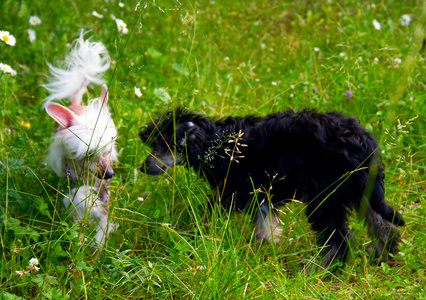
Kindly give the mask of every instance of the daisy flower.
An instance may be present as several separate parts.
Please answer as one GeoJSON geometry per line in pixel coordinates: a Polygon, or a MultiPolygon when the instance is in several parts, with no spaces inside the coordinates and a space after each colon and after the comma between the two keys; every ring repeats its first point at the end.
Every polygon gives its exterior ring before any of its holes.
{"type": "Polygon", "coordinates": [[[372,23],[376,30],[380,30],[381,29],[381,25],[375,18],[372,23]]]}
{"type": "Polygon", "coordinates": [[[135,93],[138,98],[141,97],[142,94],[140,88],[137,88],[135,85],[134,89],[135,93]]]}
{"type": "Polygon", "coordinates": [[[123,2],[120,2],[118,3],[119,7],[122,7],[120,8],[124,7],[124,3],[123,2]]]}
{"type": "Polygon", "coordinates": [[[314,47],[314,49],[313,47],[314,51],[318,52],[320,49],[319,47],[314,47]]]}
{"type": "Polygon", "coordinates": [[[27,29],[27,31],[28,37],[30,42],[33,42],[36,38],[36,34],[34,30],[32,29],[27,29]]]}
{"type": "Polygon", "coordinates": [[[39,25],[41,22],[40,18],[37,16],[30,16],[29,21],[31,25],[39,25]]]}
{"type": "Polygon", "coordinates": [[[410,24],[411,20],[410,16],[407,14],[403,14],[405,15],[401,16],[400,21],[401,25],[404,26],[408,26],[410,24]]]}
{"type": "Polygon", "coordinates": [[[14,46],[16,42],[16,40],[14,36],[12,35],[7,31],[0,31],[0,39],[2,40],[9,45],[14,46]]]}
{"type": "Polygon", "coordinates": [[[8,73],[12,75],[13,76],[14,76],[18,73],[16,71],[12,69],[9,65],[1,63],[0,64],[0,68],[4,73],[8,73]]]}
{"type": "Polygon", "coordinates": [[[98,18],[102,18],[105,17],[101,14],[100,14],[94,10],[92,11],[92,15],[98,18]]]}
{"type": "Polygon", "coordinates": [[[127,24],[124,23],[123,20],[116,18],[118,19],[115,19],[119,32],[123,32],[122,33],[126,34],[128,33],[127,24]]]}

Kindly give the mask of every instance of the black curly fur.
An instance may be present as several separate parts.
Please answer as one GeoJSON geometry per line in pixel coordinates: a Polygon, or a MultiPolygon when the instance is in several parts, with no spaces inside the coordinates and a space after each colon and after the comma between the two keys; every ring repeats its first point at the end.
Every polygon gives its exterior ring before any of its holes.
{"type": "MultiPolygon", "coordinates": [[[[318,113],[311,110],[278,112],[262,117],[249,116],[245,117],[231,117],[215,121],[205,116],[179,108],[161,116],[140,132],[140,138],[151,147],[151,153],[142,165],[141,170],[151,175],[158,175],[176,162],[185,162],[205,176],[212,188],[217,190],[223,205],[243,209],[255,199],[260,202],[266,198],[275,206],[295,198],[300,199],[306,204],[306,214],[312,227],[319,235],[319,244],[324,245],[325,257],[322,265],[327,266],[335,259],[345,259],[348,246],[347,242],[352,236],[346,224],[348,211],[353,208],[362,213],[367,226],[376,239],[374,256],[387,259],[389,253],[395,253],[399,237],[396,225],[403,225],[404,221],[399,213],[384,201],[384,172],[379,155],[378,144],[372,135],[360,125],[356,118],[345,116],[337,112],[318,113]],[[266,191],[253,198],[253,190],[266,191]]],[[[269,218],[268,211],[261,206],[256,218],[269,218]]],[[[255,220],[256,225],[263,224],[260,220],[255,220]]]]}

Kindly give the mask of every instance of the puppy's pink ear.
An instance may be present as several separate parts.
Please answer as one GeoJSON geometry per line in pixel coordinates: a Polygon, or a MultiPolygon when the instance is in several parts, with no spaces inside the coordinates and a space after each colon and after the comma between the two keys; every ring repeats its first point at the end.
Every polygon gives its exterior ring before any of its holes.
{"type": "Polygon", "coordinates": [[[55,103],[51,103],[46,106],[46,111],[52,119],[54,119],[61,127],[66,128],[71,126],[72,122],[75,118],[76,116],[72,111],[65,107],[59,104],[55,103]]]}
{"type": "Polygon", "coordinates": [[[106,85],[104,83],[102,86],[101,94],[99,100],[100,98],[100,105],[104,104],[105,105],[107,104],[108,98],[108,89],[106,85]]]}

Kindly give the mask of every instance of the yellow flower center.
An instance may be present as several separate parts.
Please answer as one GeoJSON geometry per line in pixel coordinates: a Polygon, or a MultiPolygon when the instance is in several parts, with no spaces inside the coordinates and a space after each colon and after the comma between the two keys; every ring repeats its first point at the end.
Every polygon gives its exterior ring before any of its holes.
{"type": "Polygon", "coordinates": [[[9,37],[5,35],[1,37],[3,38],[2,39],[7,42],[8,40],[9,42],[9,37]]]}
{"type": "Polygon", "coordinates": [[[120,26],[119,24],[120,28],[124,28],[124,27],[121,23],[120,26]]]}
{"type": "Polygon", "coordinates": [[[32,20],[33,23],[37,23],[37,20],[35,19],[32,20]]]}
{"type": "Polygon", "coordinates": [[[6,70],[8,69],[4,66],[1,67],[5,70],[6,70]]]}

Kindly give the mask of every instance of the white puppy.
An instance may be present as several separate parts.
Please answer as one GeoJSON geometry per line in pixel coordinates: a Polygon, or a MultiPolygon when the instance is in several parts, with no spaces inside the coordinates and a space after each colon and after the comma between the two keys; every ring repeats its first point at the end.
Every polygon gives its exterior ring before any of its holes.
{"type": "MultiPolygon", "coordinates": [[[[87,105],[82,105],[82,97],[90,83],[99,84],[103,83],[102,75],[110,66],[108,54],[105,46],[101,43],[84,40],[82,32],[79,38],[75,41],[72,49],[66,58],[64,68],[59,68],[49,65],[51,76],[48,83],[43,86],[51,93],[44,101],[43,107],[49,115],[57,124],[52,144],[50,145],[47,160],[48,165],[60,176],[69,176],[73,184],[81,185],[78,189],[74,189],[69,196],[73,201],[75,207],[79,209],[79,216],[83,217],[87,213],[98,219],[98,224],[104,233],[105,232],[110,194],[108,187],[110,180],[114,174],[111,164],[117,161],[117,153],[115,142],[117,131],[107,105],[108,97],[107,87],[104,83],[99,97],[88,101],[87,105]],[[66,107],[52,101],[64,99],[68,99],[69,105],[66,107]],[[89,205],[82,205],[84,199],[92,199],[93,207],[89,205]],[[99,203],[103,203],[102,209],[98,209],[99,203]]],[[[103,243],[104,238],[99,229],[96,238],[99,243],[103,243]]],[[[65,197],[64,202],[69,204],[69,199],[65,197]]]]}

